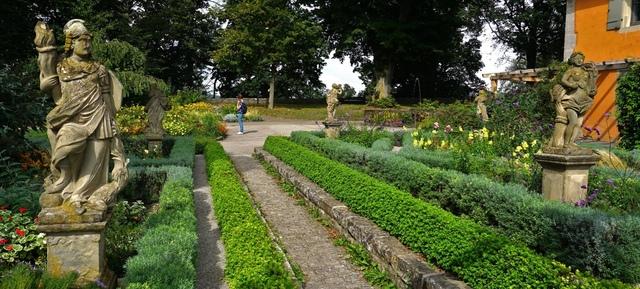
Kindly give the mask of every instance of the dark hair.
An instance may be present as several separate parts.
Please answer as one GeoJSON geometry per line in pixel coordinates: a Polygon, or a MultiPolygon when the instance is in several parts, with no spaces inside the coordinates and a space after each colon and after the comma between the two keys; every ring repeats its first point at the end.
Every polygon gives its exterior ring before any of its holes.
{"type": "Polygon", "coordinates": [[[244,94],[240,93],[237,95],[237,99],[243,99],[243,95],[244,94]]]}

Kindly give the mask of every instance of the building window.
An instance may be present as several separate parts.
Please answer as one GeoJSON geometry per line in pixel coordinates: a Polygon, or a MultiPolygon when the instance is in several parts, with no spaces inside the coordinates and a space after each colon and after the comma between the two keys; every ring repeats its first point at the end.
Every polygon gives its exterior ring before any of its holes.
{"type": "Polygon", "coordinates": [[[629,14],[630,18],[629,26],[631,26],[640,25],[640,0],[630,0],[631,3],[630,8],[629,14]]]}

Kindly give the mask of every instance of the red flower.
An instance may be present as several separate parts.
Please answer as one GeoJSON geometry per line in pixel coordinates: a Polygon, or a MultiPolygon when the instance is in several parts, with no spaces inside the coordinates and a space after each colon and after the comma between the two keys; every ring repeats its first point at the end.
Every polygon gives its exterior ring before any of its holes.
{"type": "Polygon", "coordinates": [[[0,222],[3,221],[3,217],[1,215],[0,218],[0,222]]]}
{"type": "Polygon", "coordinates": [[[9,241],[7,239],[1,238],[0,239],[0,245],[3,245],[7,243],[9,241]]]}
{"type": "Polygon", "coordinates": [[[8,251],[12,251],[13,250],[13,246],[12,245],[9,245],[5,246],[5,249],[8,251]]]}
{"type": "Polygon", "coordinates": [[[24,237],[25,235],[25,231],[22,230],[18,228],[16,228],[15,232],[17,232],[15,233],[21,237],[24,237]]]}
{"type": "Polygon", "coordinates": [[[27,212],[29,210],[26,208],[22,207],[18,209],[19,213],[23,214],[27,212]]]}

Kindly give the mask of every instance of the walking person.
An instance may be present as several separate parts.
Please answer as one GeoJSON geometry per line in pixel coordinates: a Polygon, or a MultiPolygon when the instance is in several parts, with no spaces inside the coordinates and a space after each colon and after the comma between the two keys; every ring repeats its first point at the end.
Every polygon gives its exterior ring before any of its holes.
{"type": "Polygon", "coordinates": [[[239,125],[239,130],[238,135],[243,135],[244,133],[244,125],[243,127],[244,121],[244,115],[246,114],[247,110],[247,106],[243,99],[243,95],[242,94],[238,94],[237,98],[236,109],[237,117],[239,125]]]}

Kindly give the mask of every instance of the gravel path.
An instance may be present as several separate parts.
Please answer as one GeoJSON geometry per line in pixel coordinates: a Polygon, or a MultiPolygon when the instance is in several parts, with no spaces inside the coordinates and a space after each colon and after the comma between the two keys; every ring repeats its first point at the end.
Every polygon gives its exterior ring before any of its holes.
{"type": "Polygon", "coordinates": [[[197,155],[195,160],[193,176],[194,180],[194,197],[197,221],[198,245],[197,274],[196,289],[229,289],[224,280],[224,274],[225,258],[223,245],[220,236],[220,232],[213,209],[212,202],[211,189],[208,183],[204,158],[202,155],[197,155]]]}
{"type": "Polygon", "coordinates": [[[230,137],[221,142],[225,150],[229,155],[237,168],[268,223],[283,245],[290,259],[300,267],[304,274],[305,288],[310,289],[359,289],[372,288],[362,276],[362,272],[346,260],[347,256],[343,249],[334,246],[325,229],[317,222],[311,218],[305,208],[299,205],[283,191],[271,176],[267,174],[259,162],[251,157],[254,147],[262,146],[266,136],[275,134],[286,135],[295,130],[306,130],[319,129],[314,122],[290,122],[274,123],[270,122],[245,124],[245,129],[248,133],[244,135],[235,135],[233,126],[230,131],[230,137]]]}

